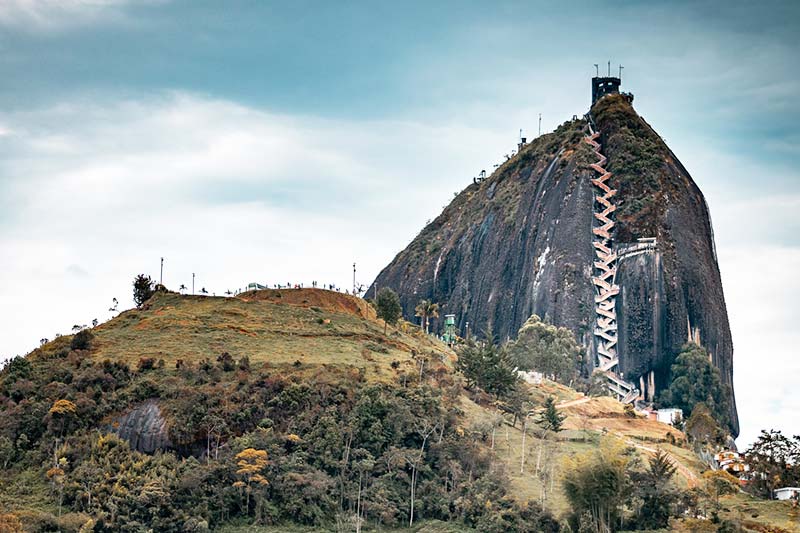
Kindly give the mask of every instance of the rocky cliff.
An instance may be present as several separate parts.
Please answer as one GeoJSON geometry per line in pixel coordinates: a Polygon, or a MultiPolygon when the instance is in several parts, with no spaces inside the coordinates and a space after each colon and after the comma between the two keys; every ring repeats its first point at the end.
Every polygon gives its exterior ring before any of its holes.
{"type": "MultiPolygon", "coordinates": [[[[591,281],[594,252],[592,245],[593,203],[591,149],[582,140],[587,128],[586,120],[573,120],[528,144],[483,182],[471,184],[378,275],[375,285],[392,287],[399,293],[407,319],[413,320],[415,303],[424,298],[440,303],[442,314],[455,314],[459,331],[483,332],[489,325],[502,340],[513,336],[529,315],[536,314],[557,325],[570,328],[586,348],[585,372],[591,370],[595,355],[592,329],[594,318],[594,291],[591,281]]],[[[733,349],[707,205],[697,185],[665,143],[635,111],[627,97],[613,93],[598,100],[591,112],[617,193],[615,249],[634,250],[619,260],[617,280],[621,288],[618,304],[620,370],[626,378],[646,384],[654,382],[656,391],[668,384],[669,368],[681,346],[689,340],[699,341],[709,352],[731,390],[733,349]],[[636,253],[636,244],[640,238],[656,239],[655,249],[636,253]]],[[[731,430],[739,433],[735,404],[731,392],[731,430]]]]}
{"type": "Polygon", "coordinates": [[[116,431],[120,437],[128,441],[132,449],[145,453],[153,453],[158,450],[166,450],[174,448],[168,435],[166,419],[162,416],[157,400],[150,399],[135,407],[123,415],[117,420],[116,431]]]}

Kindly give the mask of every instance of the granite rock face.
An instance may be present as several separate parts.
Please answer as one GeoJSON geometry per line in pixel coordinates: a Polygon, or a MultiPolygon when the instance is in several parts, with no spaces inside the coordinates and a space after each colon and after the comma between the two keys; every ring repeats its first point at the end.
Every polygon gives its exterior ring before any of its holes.
{"type": "MultiPolygon", "coordinates": [[[[460,333],[482,334],[490,324],[498,339],[513,338],[526,319],[535,313],[553,324],[570,328],[586,349],[585,373],[591,371],[594,358],[594,291],[591,281],[594,254],[591,231],[593,220],[592,152],[582,140],[587,128],[586,120],[573,120],[528,144],[487,179],[470,185],[378,275],[373,285],[393,288],[400,296],[406,319],[415,321],[414,308],[419,299],[431,299],[441,305],[441,315],[454,314],[460,333]]],[[[730,428],[738,434],[738,423],[732,389],[733,349],[708,210],[703,194],[668,147],[622,95],[610,95],[600,99],[591,111],[607,161],[606,168],[614,174],[611,187],[618,188],[615,249],[636,243],[641,238],[656,238],[656,249],[648,253],[634,254],[619,261],[617,280],[622,289],[618,301],[620,368],[627,380],[640,380],[653,372],[656,391],[668,385],[670,367],[681,347],[690,339],[705,346],[731,390],[730,428]]],[[[441,327],[442,317],[433,328],[441,327]]]]}
{"type": "Polygon", "coordinates": [[[150,454],[158,450],[165,450],[174,448],[168,436],[166,421],[162,415],[157,400],[151,399],[144,402],[119,418],[117,432],[119,436],[130,444],[131,448],[141,452],[150,454]]]}

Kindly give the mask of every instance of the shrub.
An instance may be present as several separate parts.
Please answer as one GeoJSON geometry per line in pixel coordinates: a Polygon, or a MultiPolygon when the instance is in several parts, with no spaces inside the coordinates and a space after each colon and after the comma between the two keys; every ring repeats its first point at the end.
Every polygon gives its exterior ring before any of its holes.
{"type": "Polygon", "coordinates": [[[137,367],[140,372],[150,370],[154,368],[156,363],[155,359],[150,357],[143,357],[139,359],[137,367]]]}
{"type": "Polygon", "coordinates": [[[228,352],[224,352],[218,356],[217,361],[222,369],[222,370],[226,372],[233,371],[236,367],[234,359],[228,352]]]}
{"type": "Polygon", "coordinates": [[[90,349],[91,345],[94,335],[88,329],[84,329],[75,334],[72,339],[70,345],[72,350],[86,350],[90,349]]]}

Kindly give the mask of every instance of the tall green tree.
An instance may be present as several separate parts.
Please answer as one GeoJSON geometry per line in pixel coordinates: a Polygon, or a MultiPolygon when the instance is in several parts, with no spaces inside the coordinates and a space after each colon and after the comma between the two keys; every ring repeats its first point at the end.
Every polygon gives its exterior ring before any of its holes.
{"type": "Polygon", "coordinates": [[[543,374],[550,379],[567,384],[576,376],[582,352],[571,331],[566,328],[554,326],[546,323],[537,315],[532,315],[525,323],[519,331],[516,340],[509,347],[509,351],[515,364],[522,370],[534,370],[543,374]]]}
{"type": "Polygon", "coordinates": [[[722,383],[719,371],[712,363],[709,354],[703,347],[691,343],[684,346],[671,368],[671,385],[662,391],[659,400],[660,405],[676,407],[682,409],[685,415],[690,415],[697,404],[704,403],[718,422],[724,426],[729,426],[729,405],[730,391],[728,386],[722,383]]]}
{"type": "Polygon", "coordinates": [[[140,274],[134,279],[133,286],[133,299],[137,307],[141,307],[155,292],[155,283],[150,277],[144,274],[140,274]]]}
{"type": "Polygon", "coordinates": [[[402,312],[402,308],[397,293],[390,288],[384,286],[378,293],[376,303],[377,316],[384,321],[384,334],[386,334],[386,329],[388,324],[394,325],[400,319],[402,312]]]}
{"type": "Polygon", "coordinates": [[[628,473],[628,459],[621,447],[609,440],[602,442],[599,449],[576,455],[566,460],[563,478],[563,488],[573,512],[573,531],[587,526],[580,518],[585,512],[591,517],[592,531],[603,533],[615,530],[620,518],[623,505],[627,499],[630,489],[630,479],[628,473]]]}
{"type": "Polygon", "coordinates": [[[566,417],[559,412],[556,405],[554,397],[550,396],[545,400],[544,410],[540,413],[539,422],[542,427],[549,431],[558,432],[562,429],[563,422],[566,417]]]}
{"type": "Polygon", "coordinates": [[[666,529],[672,512],[672,507],[679,495],[671,481],[678,469],[667,452],[659,449],[654,456],[649,459],[648,469],[644,472],[635,474],[632,478],[636,496],[642,500],[636,515],[636,529],[666,529]]]}
{"type": "Polygon", "coordinates": [[[518,377],[511,360],[505,347],[497,345],[490,330],[486,333],[488,340],[466,344],[459,352],[459,357],[457,363],[457,368],[466,377],[469,388],[476,386],[487,392],[493,394],[497,397],[504,397],[513,390],[518,380],[518,377]]]}

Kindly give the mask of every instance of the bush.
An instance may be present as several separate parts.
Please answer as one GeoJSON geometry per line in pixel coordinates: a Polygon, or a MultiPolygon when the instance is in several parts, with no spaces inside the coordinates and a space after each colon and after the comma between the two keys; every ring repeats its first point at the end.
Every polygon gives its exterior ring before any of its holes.
{"type": "Polygon", "coordinates": [[[217,361],[220,365],[221,369],[226,372],[233,371],[236,367],[234,359],[228,352],[224,352],[218,356],[217,361]]]}
{"type": "Polygon", "coordinates": [[[140,372],[150,370],[154,368],[156,363],[155,359],[150,357],[143,357],[139,359],[137,367],[140,372]]]}
{"type": "Polygon", "coordinates": [[[94,337],[90,330],[84,329],[75,334],[72,339],[71,344],[71,349],[76,350],[86,350],[90,349],[92,341],[94,337]]]}

